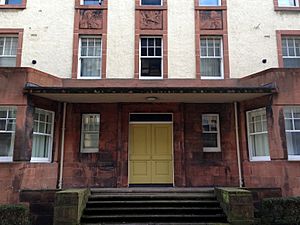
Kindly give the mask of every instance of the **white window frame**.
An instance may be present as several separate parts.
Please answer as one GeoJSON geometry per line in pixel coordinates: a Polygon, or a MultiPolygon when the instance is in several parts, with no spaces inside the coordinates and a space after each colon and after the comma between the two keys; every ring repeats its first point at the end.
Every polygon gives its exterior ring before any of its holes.
{"type": "Polygon", "coordinates": [[[217,6],[221,6],[221,1],[223,0],[218,0],[218,4],[216,5],[203,5],[201,4],[201,0],[197,0],[199,1],[198,4],[199,2],[199,6],[210,6],[214,7],[217,6]]]}
{"type": "MultiPolygon", "coordinates": [[[[14,149],[15,134],[15,130],[13,131],[0,131],[0,133],[12,134],[11,143],[12,153],[14,149]]],[[[12,162],[13,160],[13,156],[2,156],[4,157],[0,157],[0,162],[12,162]]],[[[17,114],[17,107],[11,106],[0,106],[0,109],[1,111],[4,110],[7,112],[8,110],[12,110],[11,109],[16,111],[17,114]]],[[[12,118],[8,118],[8,116],[7,114],[6,120],[10,119],[14,119],[12,118]]],[[[14,118],[15,120],[15,124],[16,122],[16,118],[14,118]]],[[[7,123],[6,126],[7,128],[7,123]]]]}
{"type": "Polygon", "coordinates": [[[103,44],[102,42],[103,40],[101,35],[97,36],[80,36],[79,39],[78,56],[78,69],[77,78],[80,79],[98,80],[102,78],[102,71],[103,49],[103,44]],[[81,74],[81,59],[83,58],[100,58],[101,60],[100,68],[100,72],[99,76],[91,77],[82,77],[81,74]],[[81,54],[82,38],[97,38],[101,40],[101,55],[100,57],[92,56],[86,56],[82,57],[81,54]]]}
{"type": "MultiPolygon", "coordinates": [[[[98,3],[100,3],[96,5],[100,5],[98,6],[102,5],[103,0],[98,0],[98,3]]],[[[80,5],[84,5],[84,0],[80,0],[80,5]]]]}
{"type": "Polygon", "coordinates": [[[142,0],[140,0],[140,6],[162,6],[163,4],[163,0],[160,0],[160,5],[142,5],[142,0]]]}
{"type": "Polygon", "coordinates": [[[293,8],[294,7],[299,7],[299,1],[298,0],[294,0],[294,3],[296,4],[292,5],[284,5],[280,4],[280,0],[278,0],[278,7],[289,7],[293,8]]]}
{"type": "MultiPolygon", "coordinates": [[[[207,76],[200,74],[202,80],[220,80],[224,79],[224,59],[223,42],[223,37],[221,36],[207,36],[201,35],[203,36],[200,36],[200,64],[201,66],[201,61],[202,57],[204,59],[216,58],[221,59],[220,66],[221,76],[207,76]],[[203,56],[201,56],[201,39],[203,38],[207,39],[208,38],[220,39],[220,51],[221,57],[203,56]]],[[[215,53],[215,47],[214,49],[214,55],[215,53]]],[[[208,47],[207,48],[208,50],[208,47]]]]}
{"type": "MultiPolygon", "coordinates": [[[[81,126],[81,137],[80,152],[83,153],[98,153],[99,151],[99,147],[97,148],[93,148],[87,149],[83,148],[84,136],[84,120],[85,116],[99,116],[99,130],[97,131],[93,131],[95,133],[98,133],[98,143],[100,143],[100,137],[101,115],[98,113],[84,113],[83,115],[82,113],[81,126]]],[[[91,131],[87,131],[90,133],[93,132],[91,131]]]]}
{"type": "MultiPolygon", "coordinates": [[[[266,127],[267,129],[267,131],[259,132],[250,133],[250,129],[249,118],[251,113],[259,112],[260,111],[264,110],[265,114],[266,112],[266,108],[264,107],[265,108],[261,108],[249,111],[246,112],[247,126],[247,131],[248,143],[249,157],[250,161],[271,161],[270,154],[270,148],[268,143],[268,146],[269,156],[253,156],[253,151],[251,143],[251,138],[249,137],[256,135],[263,134],[267,134],[267,138],[269,143],[268,131],[268,127],[266,127]]],[[[267,115],[265,116],[267,117],[267,115]]],[[[267,120],[267,118],[265,119],[267,120]]]]}
{"type": "Polygon", "coordinates": [[[299,39],[300,41],[300,36],[290,36],[286,35],[281,37],[282,44],[281,48],[283,49],[283,42],[284,39],[288,40],[291,39],[293,40],[293,47],[295,55],[296,56],[289,56],[289,48],[288,41],[286,41],[286,46],[285,46],[287,50],[287,55],[286,57],[283,53],[283,50],[282,51],[282,56],[283,60],[286,59],[300,59],[300,54],[298,57],[296,54],[296,43],[295,39],[299,39]]]}
{"type": "MultiPolygon", "coordinates": [[[[19,41],[18,36],[14,35],[13,35],[3,34],[5,35],[0,35],[0,38],[5,38],[4,45],[6,41],[6,38],[15,38],[17,39],[16,54],[14,55],[4,55],[5,48],[3,48],[3,52],[0,52],[0,58],[15,58],[15,61],[17,61],[17,55],[18,47],[18,43],[19,41]]],[[[12,44],[10,47],[10,52],[12,49],[12,44]]],[[[15,64],[14,68],[16,66],[15,64]]]]}
{"type": "Polygon", "coordinates": [[[163,37],[161,36],[140,36],[139,45],[139,79],[144,80],[159,80],[163,79],[163,46],[163,37]],[[141,56],[141,48],[142,50],[141,39],[143,38],[160,38],[161,40],[161,56],[141,56]],[[146,58],[144,59],[151,58],[157,58],[161,59],[161,75],[160,77],[154,76],[141,76],[142,72],[142,58],[146,58]]]}
{"type": "MultiPolygon", "coordinates": [[[[35,111],[37,110],[41,111],[42,112],[48,113],[51,115],[52,119],[51,130],[51,134],[41,133],[37,132],[33,132],[33,135],[40,135],[50,137],[50,139],[48,147],[49,151],[48,152],[48,157],[31,157],[31,163],[50,163],[52,159],[53,144],[54,132],[54,126],[55,120],[54,122],[55,116],[55,112],[47,110],[46,110],[39,108],[35,108],[35,111]]],[[[33,149],[32,147],[32,151],[33,153],[33,149]]]]}
{"type": "Polygon", "coordinates": [[[22,0],[20,4],[5,4],[5,1],[7,0],[0,0],[0,5],[21,5],[23,1],[22,0]]]}
{"type": "Polygon", "coordinates": [[[203,127],[203,119],[206,115],[208,117],[212,116],[217,117],[217,131],[204,131],[203,128],[202,128],[202,132],[203,134],[206,133],[210,133],[217,134],[217,147],[203,147],[203,152],[221,152],[221,148],[220,133],[220,123],[219,114],[202,114],[202,126],[203,127]]]}
{"type": "MultiPolygon", "coordinates": [[[[287,120],[291,120],[292,122],[293,128],[295,128],[295,124],[294,111],[295,108],[300,108],[300,106],[291,106],[287,107],[284,107],[284,117],[285,121],[287,120]],[[292,117],[290,118],[286,118],[285,116],[285,112],[286,110],[290,110],[291,114],[292,112],[292,117]]],[[[288,160],[293,161],[300,161],[300,154],[298,155],[289,155],[289,152],[287,148],[288,154],[288,160]]],[[[287,130],[285,127],[285,132],[287,136],[287,133],[300,133],[300,130],[293,129],[291,130],[287,130]]],[[[286,144],[287,142],[287,137],[286,139],[286,144]]],[[[288,145],[287,146],[288,148],[288,145]]]]}

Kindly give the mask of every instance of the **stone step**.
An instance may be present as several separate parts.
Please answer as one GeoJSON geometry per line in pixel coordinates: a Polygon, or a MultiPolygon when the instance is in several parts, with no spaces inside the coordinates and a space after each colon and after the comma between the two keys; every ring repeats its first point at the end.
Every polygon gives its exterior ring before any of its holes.
{"type": "Polygon", "coordinates": [[[130,225],[231,225],[228,223],[209,223],[203,222],[205,223],[199,222],[201,223],[197,222],[183,223],[151,223],[112,223],[106,222],[108,223],[81,223],[81,225],[113,225],[125,225],[123,224],[130,225]]]}
{"type": "Polygon", "coordinates": [[[116,194],[129,193],[148,193],[146,194],[155,193],[168,193],[166,194],[173,193],[189,193],[187,194],[194,193],[214,193],[214,188],[154,188],[156,187],[152,188],[153,187],[149,188],[92,188],[91,191],[92,194],[97,193],[104,194],[108,193],[108,194],[112,193],[116,194]]]}
{"type": "Polygon", "coordinates": [[[118,214],[129,214],[133,212],[136,214],[159,214],[157,215],[168,214],[176,215],[183,214],[192,214],[199,215],[203,214],[208,215],[222,214],[223,210],[219,207],[157,207],[153,208],[147,207],[133,207],[119,208],[115,207],[117,208],[86,208],[84,212],[85,215],[113,215],[117,213],[118,214]]]}
{"type": "Polygon", "coordinates": [[[156,223],[156,222],[160,223],[165,222],[163,223],[185,222],[183,223],[190,222],[196,222],[194,221],[203,222],[211,222],[209,223],[215,222],[213,223],[220,222],[227,222],[226,216],[224,214],[206,215],[201,215],[186,214],[182,215],[96,215],[90,216],[92,215],[83,215],[82,218],[81,222],[84,223],[104,223],[108,222],[129,223],[156,223]]]}
{"type": "Polygon", "coordinates": [[[212,193],[207,193],[187,194],[178,194],[180,193],[164,194],[161,193],[157,194],[141,194],[143,193],[137,194],[128,194],[124,193],[124,194],[113,195],[109,194],[111,195],[94,194],[89,197],[89,201],[98,200],[104,200],[106,199],[111,201],[118,200],[128,199],[133,200],[147,200],[162,199],[160,200],[167,199],[169,200],[174,199],[184,199],[188,200],[209,199],[216,199],[215,195],[212,193]]]}
{"type": "Polygon", "coordinates": [[[143,200],[137,201],[123,200],[125,201],[119,200],[115,200],[117,201],[88,201],[86,207],[97,208],[118,207],[154,207],[152,206],[161,207],[219,207],[219,202],[216,200],[143,200]]]}

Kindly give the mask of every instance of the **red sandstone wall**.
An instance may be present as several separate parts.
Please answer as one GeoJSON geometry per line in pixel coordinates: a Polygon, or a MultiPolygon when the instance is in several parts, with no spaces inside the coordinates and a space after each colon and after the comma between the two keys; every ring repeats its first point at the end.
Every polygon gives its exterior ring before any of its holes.
{"type": "Polygon", "coordinates": [[[288,76],[283,80],[276,79],[279,90],[282,90],[278,96],[272,97],[266,97],[241,103],[240,108],[240,125],[241,145],[244,181],[246,187],[259,188],[267,187],[272,188],[281,188],[283,196],[295,196],[300,195],[300,161],[287,161],[287,150],[285,134],[285,126],[284,122],[283,109],[285,105],[291,105],[291,100],[295,103],[292,105],[299,105],[300,97],[299,89],[296,88],[299,83],[300,79],[292,79],[288,76]],[[246,111],[262,107],[267,106],[268,128],[268,132],[271,161],[265,162],[250,162],[247,143],[246,111]],[[286,93],[285,88],[288,88],[292,92],[286,93]]]}
{"type": "Polygon", "coordinates": [[[45,189],[55,189],[57,181],[57,171],[58,165],[57,163],[47,164],[32,164],[25,162],[23,163],[0,163],[0,204],[17,203],[19,202],[19,195],[21,189],[30,189],[34,190],[45,189]]]}
{"type": "Polygon", "coordinates": [[[19,203],[19,191],[22,189],[55,189],[57,184],[58,165],[57,160],[59,138],[60,116],[59,107],[58,103],[49,101],[44,99],[34,98],[27,99],[27,97],[23,93],[23,89],[27,80],[28,72],[33,73],[37,71],[26,68],[0,68],[0,105],[17,106],[17,113],[14,155],[14,162],[6,163],[0,163],[0,204],[13,203],[19,203]],[[54,138],[53,163],[30,163],[31,153],[32,121],[32,113],[35,106],[46,109],[56,111],[55,124],[56,135],[54,138]]]}
{"type": "Polygon", "coordinates": [[[141,112],[154,113],[173,113],[174,157],[175,186],[179,187],[190,186],[238,186],[238,180],[235,139],[233,106],[222,104],[217,105],[203,104],[174,104],[71,104],[69,104],[67,114],[64,174],[64,188],[77,187],[127,187],[128,183],[128,144],[129,114],[141,112]],[[80,153],[80,137],[81,113],[100,113],[101,117],[100,140],[99,153],[80,153]],[[220,113],[222,153],[203,153],[201,139],[202,130],[201,123],[201,113],[220,113]]]}
{"type": "Polygon", "coordinates": [[[238,186],[238,173],[235,137],[234,112],[233,104],[187,104],[185,111],[185,163],[187,186],[238,186]],[[201,123],[202,125],[201,117],[202,113],[219,113],[220,117],[221,143],[221,148],[222,152],[218,153],[207,153],[202,151],[201,135],[202,131],[201,123]]]}

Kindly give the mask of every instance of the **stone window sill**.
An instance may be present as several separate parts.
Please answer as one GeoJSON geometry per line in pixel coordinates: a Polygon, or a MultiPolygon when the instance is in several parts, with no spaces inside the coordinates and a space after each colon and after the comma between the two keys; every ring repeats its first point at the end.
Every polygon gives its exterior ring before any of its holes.
{"type": "Polygon", "coordinates": [[[26,9],[26,5],[22,4],[23,5],[0,5],[0,9],[18,9],[23,10],[21,9],[26,9]]]}
{"type": "Polygon", "coordinates": [[[227,10],[227,7],[225,6],[195,6],[195,9],[198,10],[227,10]]]}
{"type": "Polygon", "coordinates": [[[99,6],[89,5],[90,6],[84,5],[78,5],[74,8],[77,9],[91,9],[106,10],[107,8],[107,6],[103,5],[99,6]]]}
{"type": "Polygon", "coordinates": [[[275,6],[275,11],[288,11],[292,12],[295,11],[293,12],[297,11],[295,12],[299,11],[300,13],[300,7],[283,7],[275,6]]]}

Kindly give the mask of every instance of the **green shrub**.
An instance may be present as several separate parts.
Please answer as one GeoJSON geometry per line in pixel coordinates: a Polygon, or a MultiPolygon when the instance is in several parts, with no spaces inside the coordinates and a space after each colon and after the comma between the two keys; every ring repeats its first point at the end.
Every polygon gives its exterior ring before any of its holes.
{"type": "Polygon", "coordinates": [[[262,203],[262,213],[261,211],[262,219],[262,224],[265,225],[300,225],[300,197],[290,197],[288,198],[274,198],[264,199],[262,203]]]}
{"type": "Polygon", "coordinates": [[[28,207],[27,207],[23,205],[0,205],[0,225],[30,225],[30,219],[29,211],[28,207]]]}

